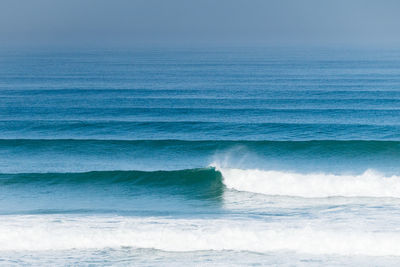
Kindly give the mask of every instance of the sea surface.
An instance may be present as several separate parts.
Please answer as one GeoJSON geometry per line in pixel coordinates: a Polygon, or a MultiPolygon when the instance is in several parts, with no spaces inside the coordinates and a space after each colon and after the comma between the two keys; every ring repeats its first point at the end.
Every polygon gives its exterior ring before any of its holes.
{"type": "Polygon", "coordinates": [[[301,266],[399,266],[400,257],[400,50],[381,49],[219,48],[133,48],[122,50],[44,50],[0,49],[0,265],[59,266],[301,266]]]}

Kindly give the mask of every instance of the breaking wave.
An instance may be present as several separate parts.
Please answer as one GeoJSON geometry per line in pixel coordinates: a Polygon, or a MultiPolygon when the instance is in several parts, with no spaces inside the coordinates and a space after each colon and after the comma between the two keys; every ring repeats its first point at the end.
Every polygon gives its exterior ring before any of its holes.
{"type": "Polygon", "coordinates": [[[224,189],[229,189],[271,195],[306,197],[329,197],[333,196],[354,197],[389,197],[400,198],[400,176],[387,176],[373,170],[368,170],[361,174],[356,175],[344,174],[314,173],[301,173],[271,170],[224,168],[215,166],[206,168],[170,171],[99,171],[79,173],[37,173],[15,174],[0,174],[0,185],[6,186],[13,185],[27,185],[32,184],[44,186],[82,186],[86,185],[95,186],[117,185],[123,187],[140,187],[149,189],[156,188],[168,188],[172,194],[183,191],[187,194],[201,194],[207,197],[213,197],[221,195],[224,189]]]}

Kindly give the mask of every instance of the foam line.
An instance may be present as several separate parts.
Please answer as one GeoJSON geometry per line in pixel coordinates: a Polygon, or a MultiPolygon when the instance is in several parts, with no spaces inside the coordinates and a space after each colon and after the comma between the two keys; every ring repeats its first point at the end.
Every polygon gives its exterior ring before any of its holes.
{"type": "Polygon", "coordinates": [[[228,250],[261,252],[280,251],[294,251],[298,253],[318,254],[367,255],[379,256],[388,255],[400,255],[400,232],[377,232],[346,229],[339,229],[316,226],[309,226],[286,228],[280,224],[265,223],[253,221],[228,220],[216,219],[210,220],[190,219],[137,218],[121,217],[59,217],[52,215],[15,216],[0,220],[0,251],[13,251],[28,250],[32,251],[101,248],[118,248],[122,246],[137,248],[153,248],[168,251],[228,250]]]}

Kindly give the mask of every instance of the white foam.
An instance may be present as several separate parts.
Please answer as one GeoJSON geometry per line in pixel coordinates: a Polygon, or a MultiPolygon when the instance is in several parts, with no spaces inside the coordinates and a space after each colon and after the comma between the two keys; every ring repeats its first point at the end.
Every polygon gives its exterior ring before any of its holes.
{"type": "Polygon", "coordinates": [[[292,172],[275,171],[271,170],[245,169],[237,169],[221,168],[216,165],[216,169],[222,173],[224,183],[228,188],[243,191],[272,195],[298,196],[301,197],[325,197],[334,196],[357,197],[393,197],[400,198],[400,176],[386,176],[372,170],[368,170],[359,175],[338,175],[322,173],[317,173],[303,174],[292,172]]]}
{"type": "Polygon", "coordinates": [[[36,215],[34,216],[2,216],[0,223],[0,251],[39,250],[89,249],[98,248],[117,248],[124,246],[139,248],[152,248],[171,251],[226,250],[263,252],[278,251],[293,251],[299,253],[317,254],[368,255],[380,256],[387,255],[400,255],[400,232],[371,232],[359,230],[321,228],[317,226],[307,226],[286,228],[281,224],[250,221],[224,220],[220,219],[208,220],[202,220],[118,217],[63,217],[52,215],[36,215]]]}

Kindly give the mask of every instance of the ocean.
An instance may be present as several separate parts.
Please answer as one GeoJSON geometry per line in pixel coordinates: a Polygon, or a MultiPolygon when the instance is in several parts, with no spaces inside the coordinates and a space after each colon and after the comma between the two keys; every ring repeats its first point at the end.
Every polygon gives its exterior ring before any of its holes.
{"type": "Polygon", "coordinates": [[[76,49],[52,50],[5,49],[0,52],[0,265],[7,266],[251,266],[399,266],[400,259],[400,50],[341,48],[209,48],[141,48],[105,50],[76,49]]]}

